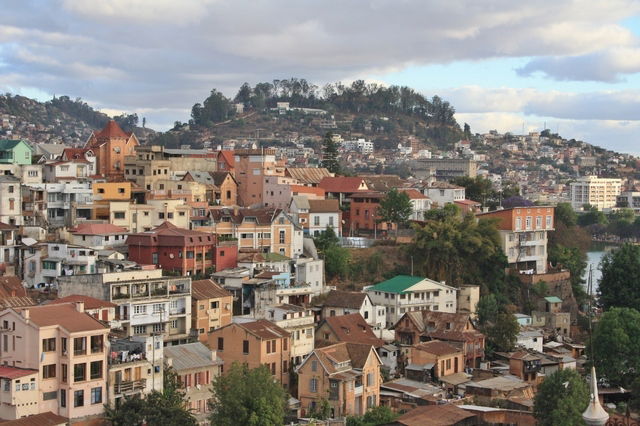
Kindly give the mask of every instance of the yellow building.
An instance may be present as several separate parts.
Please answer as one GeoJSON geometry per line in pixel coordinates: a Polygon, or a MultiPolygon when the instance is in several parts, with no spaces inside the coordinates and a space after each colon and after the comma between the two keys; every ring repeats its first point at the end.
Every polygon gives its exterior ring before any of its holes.
{"type": "Polygon", "coordinates": [[[132,186],[131,182],[94,182],[92,186],[93,190],[94,210],[93,219],[109,220],[110,216],[110,201],[129,201],[131,198],[131,190],[132,186]]]}
{"type": "Polygon", "coordinates": [[[118,201],[113,201],[109,203],[110,214],[109,219],[112,224],[126,228],[129,232],[134,233],[149,231],[167,221],[180,228],[189,229],[191,208],[181,200],[149,200],[147,204],[136,204],[128,202],[118,201]]]}

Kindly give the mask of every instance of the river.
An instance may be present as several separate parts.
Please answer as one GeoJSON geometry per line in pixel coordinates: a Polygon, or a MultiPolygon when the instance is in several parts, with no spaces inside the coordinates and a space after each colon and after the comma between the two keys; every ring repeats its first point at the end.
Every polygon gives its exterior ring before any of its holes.
{"type": "Polygon", "coordinates": [[[601,272],[599,268],[599,265],[604,255],[613,249],[617,248],[619,246],[598,242],[593,242],[587,254],[587,266],[583,278],[585,282],[585,289],[587,289],[588,280],[588,276],[590,265],[593,269],[593,288],[594,294],[597,290],[601,276],[601,272]]]}

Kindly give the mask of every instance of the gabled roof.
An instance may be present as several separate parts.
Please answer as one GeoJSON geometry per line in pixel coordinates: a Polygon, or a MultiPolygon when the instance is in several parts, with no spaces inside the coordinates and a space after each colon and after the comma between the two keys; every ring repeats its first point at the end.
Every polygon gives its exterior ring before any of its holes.
{"type": "Polygon", "coordinates": [[[420,310],[405,313],[399,322],[406,317],[414,323],[418,332],[432,339],[436,339],[448,341],[467,341],[484,337],[484,335],[475,329],[470,321],[470,314],[460,313],[450,313],[438,311],[420,310]],[[469,330],[465,330],[468,323],[473,327],[469,330]]]}
{"type": "Polygon", "coordinates": [[[128,231],[124,228],[114,225],[110,223],[99,224],[87,223],[83,223],[78,225],[74,228],[70,229],[69,232],[75,235],[91,235],[100,236],[105,235],[128,234],[128,231]]]}
{"type": "Polygon", "coordinates": [[[456,353],[461,352],[461,350],[445,342],[434,340],[432,341],[424,342],[414,345],[414,348],[434,355],[439,356],[447,355],[456,353]]]}
{"type": "Polygon", "coordinates": [[[235,177],[230,172],[226,171],[218,171],[214,172],[209,172],[213,180],[215,185],[219,187],[224,181],[227,177],[228,175],[235,183],[235,177]]]}
{"type": "Polygon", "coordinates": [[[0,276],[0,299],[10,297],[18,297],[27,296],[25,288],[22,284],[22,280],[18,277],[14,276],[0,276]]]}
{"type": "Polygon", "coordinates": [[[24,140],[20,139],[0,139],[0,150],[3,151],[10,150],[14,148],[18,145],[22,143],[24,143],[30,150],[34,149],[27,143],[24,140]]]}
{"type": "Polygon", "coordinates": [[[364,183],[364,179],[360,177],[348,177],[340,176],[338,177],[325,177],[320,181],[319,186],[327,192],[340,193],[352,193],[360,190],[360,186],[364,183]]]}
{"type": "MultiPolygon", "coordinates": [[[[334,363],[339,363],[350,362],[350,367],[361,369],[365,364],[372,351],[380,364],[382,364],[372,345],[346,342],[341,342],[332,345],[321,347],[315,347],[314,352],[326,372],[330,375],[343,371],[335,368],[334,363]]],[[[302,367],[310,357],[306,357],[304,361],[298,368],[302,367]]]]}
{"type": "Polygon", "coordinates": [[[209,172],[197,171],[187,171],[185,175],[182,180],[185,181],[187,180],[187,177],[191,177],[193,181],[201,184],[210,185],[215,185],[215,181],[209,172]]]}
{"type": "Polygon", "coordinates": [[[131,135],[123,131],[120,127],[115,120],[109,120],[103,129],[95,133],[95,137],[99,139],[106,138],[104,139],[117,138],[127,138],[131,135]]]}
{"type": "MultiPolygon", "coordinates": [[[[328,327],[332,330],[336,338],[342,342],[355,343],[371,345],[377,348],[384,345],[384,341],[380,338],[376,337],[371,328],[364,319],[360,313],[356,313],[347,315],[335,316],[326,318],[319,324],[319,328],[326,323],[328,327]]],[[[322,340],[318,335],[318,342],[322,340]]]]}
{"type": "Polygon", "coordinates": [[[212,360],[212,351],[199,341],[195,343],[191,343],[173,346],[168,346],[164,348],[163,355],[165,359],[170,358],[172,367],[177,371],[192,369],[209,367],[215,365],[221,364],[221,360],[212,360]]]}
{"type": "Polygon", "coordinates": [[[324,303],[324,307],[332,307],[356,309],[359,310],[362,306],[365,299],[369,296],[365,293],[361,292],[352,292],[337,290],[331,290],[327,295],[324,303]]]}
{"type": "Polygon", "coordinates": [[[340,213],[339,202],[337,199],[328,199],[326,200],[308,200],[309,207],[309,211],[315,213],[340,213]]]}
{"type": "Polygon", "coordinates": [[[27,308],[29,312],[29,320],[40,327],[59,326],[70,332],[81,332],[97,330],[101,331],[108,328],[87,313],[79,312],[74,304],[70,303],[64,304],[53,304],[20,308],[16,309],[17,312],[21,312],[27,308]]]}
{"type": "Polygon", "coordinates": [[[219,151],[219,157],[223,157],[221,158],[226,162],[229,167],[233,167],[235,166],[235,162],[234,151],[230,151],[223,150],[219,151]]]}
{"type": "Polygon", "coordinates": [[[310,204],[308,199],[306,196],[294,195],[293,197],[292,195],[292,200],[298,208],[299,209],[304,209],[309,210],[310,208],[310,204]]]}
{"type": "Polygon", "coordinates": [[[545,300],[549,303],[562,303],[562,300],[556,296],[548,296],[550,297],[545,297],[545,300]]]}
{"type": "Polygon", "coordinates": [[[66,161],[73,160],[86,160],[86,152],[94,152],[89,148],[65,148],[61,155],[61,159],[66,161]]]}
{"type": "Polygon", "coordinates": [[[422,405],[404,414],[395,420],[395,423],[406,426],[445,426],[456,425],[466,420],[476,418],[477,415],[451,404],[444,405],[422,405]]]}
{"type": "Polygon", "coordinates": [[[258,225],[270,225],[273,221],[282,211],[281,209],[276,209],[268,207],[263,208],[241,208],[236,210],[229,208],[210,208],[210,214],[215,222],[219,222],[224,217],[229,217],[233,223],[240,224],[246,218],[255,218],[258,225]]]}
{"type": "Polygon", "coordinates": [[[331,173],[325,168],[315,168],[309,167],[291,168],[289,167],[285,169],[285,175],[291,177],[295,179],[299,182],[303,184],[313,184],[317,185],[321,182],[323,178],[331,176],[331,173]]]}
{"type": "Polygon", "coordinates": [[[392,189],[400,187],[406,182],[397,175],[374,175],[372,176],[365,176],[363,177],[367,185],[368,189],[372,191],[385,192],[389,191],[392,189]]]}
{"type": "Polygon", "coordinates": [[[427,197],[419,191],[415,189],[411,188],[407,188],[405,189],[400,189],[399,192],[403,192],[407,194],[408,195],[410,199],[428,199],[428,197],[427,197]]]}
{"type": "Polygon", "coordinates": [[[202,280],[192,281],[192,298],[198,300],[217,298],[226,297],[230,297],[233,295],[226,290],[210,279],[202,280]]]}
{"type": "Polygon", "coordinates": [[[33,415],[14,420],[11,420],[1,423],[5,426],[62,426],[68,424],[68,419],[64,417],[55,414],[50,411],[42,413],[33,415]]]}
{"type": "Polygon", "coordinates": [[[127,246],[135,246],[139,244],[166,246],[175,246],[176,244],[186,246],[192,246],[211,245],[215,244],[216,240],[214,235],[210,233],[180,228],[167,221],[149,231],[146,231],[129,235],[126,241],[127,246]]]}
{"type": "Polygon", "coordinates": [[[53,300],[48,304],[51,305],[66,303],[70,303],[83,302],[86,310],[90,310],[104,308],[113,308],[117,307],[117,305],[108,301],[103,300],[83,295],[70,295],[65,297],[53,300]]]}
{"type": "Polygon", "coordinates": [[[391,293],[402,294],[406,290],[412,286],[424,280],[425,278],[413,276],[402,275],[398,275],[390,279],[377,284],[367,290],[368,291],[377,291],[391,293]]]}

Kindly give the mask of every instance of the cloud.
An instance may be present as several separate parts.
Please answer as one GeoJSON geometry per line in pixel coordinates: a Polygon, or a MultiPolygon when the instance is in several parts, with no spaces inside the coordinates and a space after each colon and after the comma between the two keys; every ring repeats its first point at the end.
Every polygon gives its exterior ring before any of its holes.
{"type": "Polygon", "coordinates": [[[516,71],[523,76],[529,76],[538,72],[556,80],[617,82],[622,80],[623,75],[640,72],[640,47],[632,48],[614,48],[577,56],[555,57],[545,57],[534,59],[516,71]]]}

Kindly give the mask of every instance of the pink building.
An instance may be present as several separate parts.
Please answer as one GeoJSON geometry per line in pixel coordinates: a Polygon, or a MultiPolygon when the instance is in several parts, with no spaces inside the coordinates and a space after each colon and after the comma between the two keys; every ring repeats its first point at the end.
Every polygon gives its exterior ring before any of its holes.
{"type": "Polygon", "coordinates": [[[48,411],[72,419],[81,419],[102,414],[105,397],[106,384],[107,338],[109,329],[93,317],[84,312],[84,303],[77,303],[57,304],[14,309],[9,308],[0,312],[0,323],[2,331],[2,340],[0,344],[0,362],[6,366],[34,369],[39,372],[37,407],[40,414],[48,411]]]}

